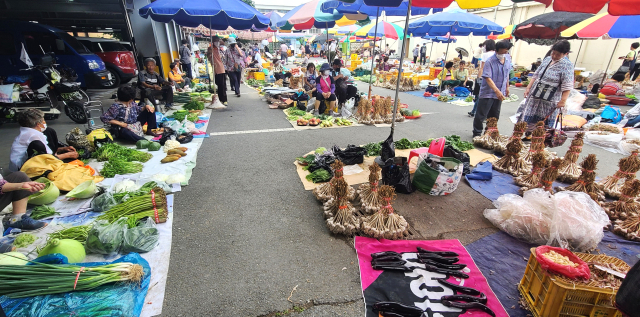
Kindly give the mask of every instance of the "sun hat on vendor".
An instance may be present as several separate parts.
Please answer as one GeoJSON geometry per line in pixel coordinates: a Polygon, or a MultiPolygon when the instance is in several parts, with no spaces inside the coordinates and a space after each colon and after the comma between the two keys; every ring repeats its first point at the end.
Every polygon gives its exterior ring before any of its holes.
{"type": "Polygon", "coordinates": [[[325,71],[326,70],[331,70],[331,65],[330,67],[329,63],[323,63],[321,66],[320,71],[321,73],[325,71]]]}

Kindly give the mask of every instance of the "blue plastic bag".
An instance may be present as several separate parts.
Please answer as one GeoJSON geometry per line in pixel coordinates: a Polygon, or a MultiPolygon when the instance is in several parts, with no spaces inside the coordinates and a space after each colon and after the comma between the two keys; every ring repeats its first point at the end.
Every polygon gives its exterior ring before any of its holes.
{"type": "Polygon", "coordinates": [[[136,253],[131,253],[112,262],[94,262],[81,264],[86,267],[123,262],[128,262],[142,265],[145,274],[140,284],[128,283],[120,283],[104,285],[89,291],[81,291],[50,295],[11,299],[5,296],[0,296],[0,304],[8,317],[28,316],[33,317],[74,316],[98,317],[127,316],[139,316],[150,284],[151,270],[148,262],[136,253]]]}
{"type": "Polygon", "coordinates": [[[610,124],[611,123],[617,124],[621,121],[623,117],[619,108],[617,107],[612,107],[609,105],[607,105],[601,114],[601,118],[604,119],[611,120],[610,124]]]}
{"type": "Polygon", "coordinates": [[[470,95],[470,91],[465,87],[455,87],[454,90],[455,95],[458,97],[466,97],[470,95]]]}

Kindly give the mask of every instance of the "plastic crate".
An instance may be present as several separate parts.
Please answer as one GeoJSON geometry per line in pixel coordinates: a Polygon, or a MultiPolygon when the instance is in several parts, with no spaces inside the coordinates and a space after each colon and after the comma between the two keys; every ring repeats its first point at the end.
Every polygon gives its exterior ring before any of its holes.
{"type": "MultiPolygon", "coordinates": [[[[537,317],[548,317],[552,316],[565,317],[622,317],[622,314],[613,306],[617,290],[600,288],[593,285],[571,280],[559,275],[553,275],[542,269],[536,258],[535,248],[532,248],[525,272],[518,288],[533,315],[537,317]]],[[[605,263],[612,263],[620,267],[630,268],[625,262],[614,257],[581,253],[574,253],[585,262],[595,261],[605,263]]]]}
{"type": "Polygon", "coordinates": [[[253,75],[256,80],[265,80],[265,74],[262,72],[254,72],[253,75]]]}
{"type": "Polygon", "coordinates": [[[356,54],[351,54],[350,59],[353,60],[358,60],[358,55],[356,54]]]}

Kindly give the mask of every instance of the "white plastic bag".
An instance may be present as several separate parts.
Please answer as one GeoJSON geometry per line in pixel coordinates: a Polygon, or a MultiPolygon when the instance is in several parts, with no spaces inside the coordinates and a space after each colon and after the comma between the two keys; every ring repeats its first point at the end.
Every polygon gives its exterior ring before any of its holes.
{"type": "Polygon", "coordinates": [[[621,142],[625,134],[619,134],[607,132],[595,131],[590,131],[585,133],[584,142],[591,145],[607,149],[619,149],[620,142],[621,142]]]}
{"type": "Polygon", "coordinates": [[[573,88],[570,92],[569,96],[565,103],[565,107],[564,109],[568,111],[583,111],[582,106],[586,100],[587,99],[586,95],[585,95],[581,93],[577,90],[573,88]]]}
{"type": "Polygon", "coordinates": [[[552,195],[542,189],[534,189],[526,192],[523,197],[513,194],[502,195],[494,203],[495,209],[488,209],[484,210],[484,216],[496,226],[512,236],[530,243],[558,246],[577,251],[585,251],[595,249],[604,236],[603,227],[610,223],[608,217],[602,208],[586,194],[567,191],[552,195]]]}

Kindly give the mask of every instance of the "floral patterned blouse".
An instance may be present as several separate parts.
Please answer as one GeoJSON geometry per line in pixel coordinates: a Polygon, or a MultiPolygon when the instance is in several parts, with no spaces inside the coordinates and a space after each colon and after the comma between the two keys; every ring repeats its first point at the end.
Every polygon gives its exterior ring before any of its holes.
{"type": "Polygon", "coordinates": [[[223,59],[224,66],[226,71],[241,71],[245,66],[245,56],[243,52],[237,49],[233,49],[229,48],[224,54],[223,59]]]}
{"type": "Polygon", "coordinates": [[[552,60],[550,56],[545,58],[534,74],[533,79],[538,79],[543,83],[558,87],[557,91],[553,97],[552,102],[555,104],[560,101],[563,91],[569,90],[573,89],[574,81],[574,66],[568,58],[563,58],[553,65],[549,66],[552,60]],[[544,77],[540,78],[543,74],[544,72],[544,77]]]}

